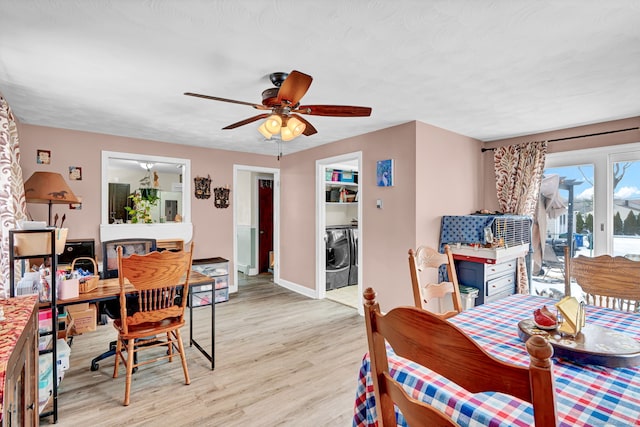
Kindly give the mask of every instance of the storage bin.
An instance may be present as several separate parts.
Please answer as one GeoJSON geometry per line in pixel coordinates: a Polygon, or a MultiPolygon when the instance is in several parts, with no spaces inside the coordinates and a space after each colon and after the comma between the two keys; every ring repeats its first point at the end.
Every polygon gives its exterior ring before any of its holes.
{"type": "Polygon", "coordinates": [[[69,364],[71,350],[65,339],[57,339],[57,363],[58,375],[62,371],[69,369],[70,363],[69,364]]]}
{"type": "Polygon", "coordinates": [[[208,291],[204,292],[192,293],[192,307],[198,307],[203,306],[210,305],[212,301],[211,297],[212,295],[212,291],[208,291]]]}
{"type": "Polygon", "coordinates": [[[459,285],[460,294],[461,298],[462,306],[463,310],[467,310],[475,306],[475,301],[479,294],[479,289],[469,286],[463,285],[459,285]]]}
{"type": "Polygon", "coordinates": [[[209,284],[204,284],[206,285],[199,285],[191,286],[190,291],[194,295],[198,293],[209,291],[209,292],[213,290],[213,285],[209,284]]]}
{"type": "Polygon", "coordinates": [[[354,172],[350,171],[343,171],[342,173],[342,177],[341,181],[344,182],[350,182],[348,183],[354,182],[354,172]]]}
{"type": "Polygon", "coordinates": [[[64,280],[60,280],[58,283],[57,294],[58,299],[65,300],[74,298],[78,298],[79,294],[79,279],[68,279],[64,280]]]}
{"type": "Polygon", "coordinates": [[[45,350],[49,348],[52,340],[52,335],[45,335],[39,337],[38,348],[39,351],[45,350]]]}
{"type": "MultiPolygon", "coordinates": [[[[15,236],[15,250],[17,255],[22,256],[26,256],[45,255],[50,253],[51,245],[51,233],[47,230],[43,230],[43,232],[27,233],[17,233],[15,236]]],[[[56,228],[55,233],[56,242],[55,247],[56,254],[61,254],[64,250],[68,232],[68,228],[56,228]]]]}
{"type": "Polygon", "coordinates": [[[215,289],[220,289],[227,288],[228,286],[228,276],[224,276],[222,277],[215,277],[215,289]]]}
{"type": "Polygon", "coordinates": [[[223,288],[225,289],[216,289],[215,292],[215,301],[216,303],[228,301],[229,297],[229,292],[228,288],[223,288]]]}
{"type": "Polygon", "coordinates": [[[39,383],[39,390],[47,389],[51,385],[52,369],[52,356],[49,352],[48,354],[39,355],[38,367],[39,369],[38,373],[39,383]]]}
{"type": "Polygon", "coordinates": [[[52,311],[49,307],[49,309],[44,309],[39,311],[38,315],[39,321],[39,332],[41,333],[50,332],[52,329],[52,311]]]}

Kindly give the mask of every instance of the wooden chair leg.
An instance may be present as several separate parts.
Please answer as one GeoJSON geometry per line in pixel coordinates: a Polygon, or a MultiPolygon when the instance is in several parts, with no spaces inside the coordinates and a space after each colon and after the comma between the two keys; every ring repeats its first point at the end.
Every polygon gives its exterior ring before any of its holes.
{"type": "Polygon", "coordinates": [[[182,338],[179,330],[175,330],[175,335],[177,340],[179,352],[181,357],[182,365],[185,378],[185,384],[189,385],[190,384],[190,380],[187,365],[185,350],[183,344],[182,338]]]}
{"type": "Polygon", "coordinates": [[[122,342],[120,338],[121,337],[118,337],[116,342],[115,363],[114,369],[113,378],[118,378],[119,365],[121,357],[122,346],[122,342]]]}
{"type": "Polygon", "coordinates": [[[166,333],[167,343],[168,343],[168,347],[167,351],[169,356],[169,362],[172,362],[173,360],[173,347],[172,332],[170,331],[166,333]]]}
{"type": "Polygon", "coordinates": [[[126,378],[125,395],[124,402],[124,406],[128,406],[130,401],[130,391],[133,369],[134,361],[135,343],[135,339],[129,339],[126,344],[127,354],[127,360],[126,367],[127,371],[126,378]]]}

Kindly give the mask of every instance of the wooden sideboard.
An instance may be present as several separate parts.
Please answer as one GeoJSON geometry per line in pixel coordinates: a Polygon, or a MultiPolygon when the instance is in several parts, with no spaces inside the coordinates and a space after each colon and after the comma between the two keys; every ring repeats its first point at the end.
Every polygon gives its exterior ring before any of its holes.
{"type": "Polygon", "coordinates": [[[37,296],[28,296],[0,300],[0,305],[3,309],[5,318],[0,324],[0,341],[2,345],[0,352],[0,384],[2,384],[0,398],[1,415],[0,424],[6,427],[15,426],[38,426],[39,422],[38,401],[38,321],[37,296]]]}

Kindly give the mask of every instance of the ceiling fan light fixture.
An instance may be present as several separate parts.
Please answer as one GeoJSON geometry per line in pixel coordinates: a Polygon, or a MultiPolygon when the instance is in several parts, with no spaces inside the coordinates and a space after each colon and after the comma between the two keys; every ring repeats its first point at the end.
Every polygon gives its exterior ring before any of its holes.
{"type": "Polygon", "coordinates": [[[258,131],[267,139],[272,139],[270,138],[274,135],[266,129],[266,121],[265,121],[258,127],[258,131]]]}
{"type": "Polygon", "coordinates": [[[264,123],[266,130],[272,134],[275,134],[279,132],[281,127],[282,127],[282,119],[279,115],[275,114],[273,114],[268,117],[267,118],[264,123]]]}
{"type": "Polygon", "coordinates": [[[290,129],[294,137],[296,137],[300,135],[305,131],[306,127],[305,123],[295,117],[290,117],[287,122],[287,128],[290,129]]]}
{"type": "Polygon", "coordinates": [[[285,126],[281,128],[281,139],[284,141],[289,141],[295,138],[296,136],[289,127],[285,126]]]}

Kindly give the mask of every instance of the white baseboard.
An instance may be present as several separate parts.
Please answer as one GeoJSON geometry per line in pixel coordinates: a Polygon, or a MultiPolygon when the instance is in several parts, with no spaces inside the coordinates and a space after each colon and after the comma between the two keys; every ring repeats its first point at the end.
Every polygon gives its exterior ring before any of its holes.
{"type": "Polygon", "coordinates": [[[305,296],[313,299],[317,299],[317,296],[315,290],[300,285],[286,280],[280,279],[277,283],[278,285],[295,292],[305,296]]]}
{"type": "Polygon", "coordinates": [[[247,275],[248,274],[250,276],[254,276],[259,274],[258,270],[257,268],[253,268],[247,267],[248,271],[247,275]]]}

